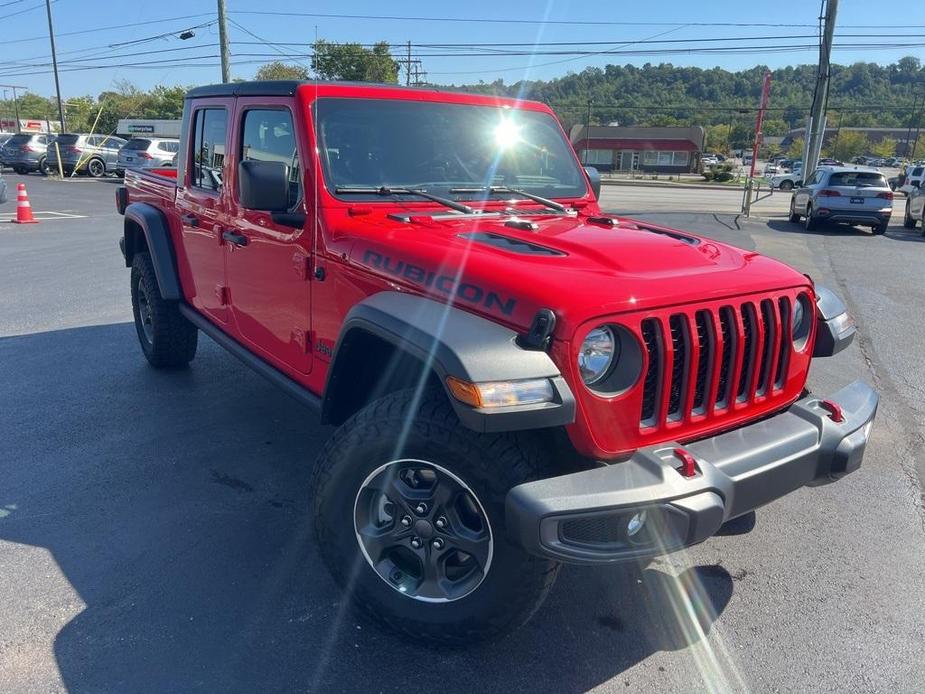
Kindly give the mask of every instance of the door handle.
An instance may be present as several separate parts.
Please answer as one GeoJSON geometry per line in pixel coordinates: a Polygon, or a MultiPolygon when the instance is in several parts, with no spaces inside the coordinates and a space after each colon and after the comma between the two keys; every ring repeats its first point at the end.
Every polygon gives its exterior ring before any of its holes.
{"type": "Polygon", "coordinates": [[[195,227],[199,226],[199,219],[195,215],[191,214],[181,214],[181,220],[183,224],[188,226],[195,227]]]}
{"type": "Polygon", "coordinates": [[[232,244],[239,247],[245,247],[248,243],[248,239],[245,235],[230,231],[224,231],[222,234],[222,238],[232,244]]]}

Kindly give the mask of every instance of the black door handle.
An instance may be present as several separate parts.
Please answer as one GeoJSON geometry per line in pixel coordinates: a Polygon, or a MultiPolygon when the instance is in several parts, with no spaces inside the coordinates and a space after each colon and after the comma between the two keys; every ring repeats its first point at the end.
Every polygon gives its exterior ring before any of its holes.
{"type": "Polygon", "coordinates": [[[190,214],[181,215],[181,220],[183,224],[189,226],[194,227],[198,226],[199,222],[198,218],[194,215],[190,214]]]}
{"type": "Polygon", "coordinates": [[[236,246],[241,247],[248,245],[248,239],[245,235],[236,233],[232,231],[224,231],[222,234],[222,238],[236,246]]]}

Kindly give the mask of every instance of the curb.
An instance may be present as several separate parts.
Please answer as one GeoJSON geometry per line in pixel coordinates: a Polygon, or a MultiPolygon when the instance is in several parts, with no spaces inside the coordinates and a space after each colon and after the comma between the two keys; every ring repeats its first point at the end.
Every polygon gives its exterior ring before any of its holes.
{"type": "Polygon", "coordinates": [[[683,188],[709,190],[732,191],[741,192],[745,186],[721,186],[693,183],[649,181],[617,180],[608,180],[605,179],[601,181],[603,186],[634,187],[640,186],[645,187],[668,188],[683,188]]]}

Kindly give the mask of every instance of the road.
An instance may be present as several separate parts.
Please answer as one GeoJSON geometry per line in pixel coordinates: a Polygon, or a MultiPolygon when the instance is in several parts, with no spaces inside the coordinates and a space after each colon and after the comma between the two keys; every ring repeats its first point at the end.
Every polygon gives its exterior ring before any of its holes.
{"type": "MultiPolygon", "coordinates": [[[[740,212],[743,198],[742,188],[708,188],[678,185],[634,185],[603,185],[601,203],[605,208],[619,210],[629,213],[649,213],[653,211],[675,211],[726,214],[736,214],[740,212]]],[[[788,212],[791,192],[777,191],[772,192],[762,189],[760,199],[752,206],[752,216],[764,217],[783,216],[788,212]]]]}
{"type": "MultiPolygon", "coordinates": [[[[884,397],[863,468],[836,485],[800,491],[759,511],[753,529],[741,523],[722,536],[649,565],[593,569],[566,567],[546,604],[525,628],[500,642],[459,650],[422,649],[352,615],[319,561],[307,513],[311,463],[331,431],[205,338],[190,370],[162,373],[145,366],[130,321],[127,274],[116,247],[122,219],[112,211],[112,182],[56,182],[32,176],[27,179],[34,209],[85,215],[22,228],[0,222],[0,501],[0,691],[9,692],[409,692],[600,692],[655,691],[920,692],[925,678],[925,517],[922,501],[925,381],[922,266],[924,238],[895,225],[881,238],[863,231],[829,230],[807,235],[783,220],[749,221],[723,211],[730,193],[657,191],[666,212],[646,216],[779,257],[843,294],[859,322],[859,344],[811,369],[810,387],[824,394],[858,377],[874,384],[884,397]]],[[[612,210],[630,212],[650,203],[649,192],[618,188],[612,210]]]]}

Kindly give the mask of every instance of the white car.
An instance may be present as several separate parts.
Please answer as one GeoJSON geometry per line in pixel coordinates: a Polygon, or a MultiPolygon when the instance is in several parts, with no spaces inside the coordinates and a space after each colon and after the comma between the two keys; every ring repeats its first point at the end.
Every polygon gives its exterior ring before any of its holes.
{"type": "Polygon", "coordinates": [[[703,155],[701,158],[702,167],[707,168],[719,164],[718,160],[715,156],[711,155],[703,155]]]}

